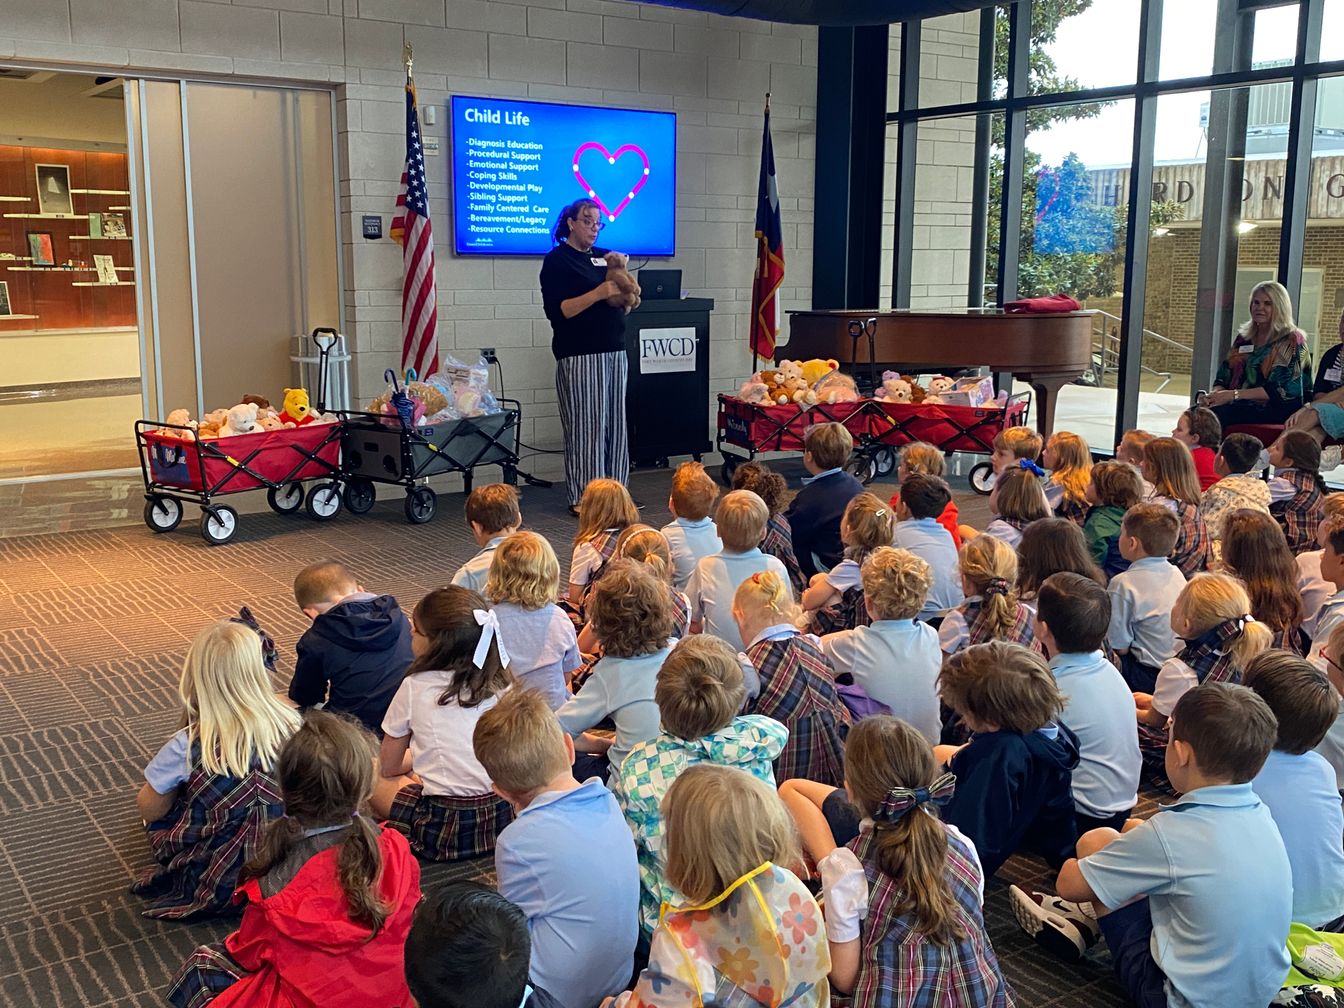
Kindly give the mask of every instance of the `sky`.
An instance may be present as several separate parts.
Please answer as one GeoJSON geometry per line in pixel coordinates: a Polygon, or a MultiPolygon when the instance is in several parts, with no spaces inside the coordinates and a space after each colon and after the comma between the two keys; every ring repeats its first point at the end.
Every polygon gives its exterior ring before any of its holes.
{"type": "MultiPolygon", "coordinates": [[[[1092,8],[1060,24],[1055,43],[1047,48],[1062,76],[1074,77],[1082,87],[1101,87],[1133,83],[1137,59],[1139,0],[1094,0],[1092,8]]],[[[1058,125],[1029,135],[1028,145],[1049,164],[1056,164],[1073,151],[1091,168],[1130,163],[1133,115],[1133,100],[1109,104],[1097,118],[1058,125]]],[[[1210,73],[1214,46],[1213,26],[1217,0],[1169,0],[1164,5],[1160,75],[1165,80],[1210,73]]],[[[1156,162],[1187,162],[1204,157],[1204,139],[1200,123],[1200,110],[1210,94],[1206,91],[1162,96],[1158,102],[1155,155],[1156,162]]],[[[1258,11],[1255,24],[1253,62],[1293,58],[1296,42],[1297,6],[1258,11]]],[[[1328,3],[1323,34],[1323,50],[1340,47],[1344,42],[1333,42],[1344,29],[1344,3],[1328,3]]],[[[1323,51],[1322,58],[1340,58],[1344,52],[1323,51]]]]}

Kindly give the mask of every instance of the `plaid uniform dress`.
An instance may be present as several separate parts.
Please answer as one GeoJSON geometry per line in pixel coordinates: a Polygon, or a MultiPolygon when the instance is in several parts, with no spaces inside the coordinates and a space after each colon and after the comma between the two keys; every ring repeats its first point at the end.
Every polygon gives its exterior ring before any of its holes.
{"type": "MultiPolygon", "coordinates": [[[[1188,643],[1176,656],[1194,672],[1198,683],[1221,682],[1240,683],[1241,673],[1233,663],[1232,657],[1220,649],[1230,640],[1240,635],[1241,629],[1238,620],[1229,620],[1219,625],[1194,641],[1188,643]]],[[[1165,774],[1165,753],[1168,741],[1167,726],[1155,727],[1140,723],[1137,727],[1142,764],[1142,780],[1155,786],[1175,794],[1165,774]]]]}
{"type": "Polygon", "coordinates": [[[789,731],[788,741],[774,765],[774,774],[777,781],[802,778],[838,787],[843,784],[843,742],[851,721],[849,712],[836,691],[833,669],[825,655],[812,639],[798,634],[783,639],[758,641],[745,654],[758,673],[761,683],[761,694],[747,706],[746,713],[765,715],[786,725],[789,731]]]}
{"type": "Polygon", "coordinates": [[[795,595],[800,595],[807,588],[807,580],[802,573],[793,549],[791,526],[786,516],[780,513],[770,517],[767,524],[765,536],[760,546],[761,551],[780,560],[788,573],[795,595]]]}
{"type": "Polygon", "coordinates": [[[1316,539],[1319,526],[1324,516],[1323,497],[1318,486],[1318,475],[1306,470],[1291,468],[1280,471],[1277,475],[1294,486],[1294,494],[1287,499],[1270,504],[1269,510],[1283,528],[1289,547],[1294,554],[1316,549],[1316,539]]]}
{"type": "Polygon", "coordinates": [[[1013,1008],[1013,993],[1002,974],[984,925],[979,893],[983,877],[974,855],[960,838],[947,831],[948,851],[944,875],[956,905],[955,920],[967,937],[941,946],[914,929],[909,917],[895,911],[902,892],[878,866],[872,825],[867,823],[848,845],[863,865],[869,888],[869,910],[861,928],[859,969],[850,1003],[854,1008],[1013,1008]]]}
{"type": "Polygon", "coordinates": [[[1080,501],[1072,500],[1066,494],[1054,508],[1055,516],[1069,519],[1081,528],[1084,524],[1090,507],[1086,500],[1080,501]]]}
{"type": "Polygon", "coordinates": [[[1172,508],[1178,519],[1178,537],[1169,561],[1179,569],[1188,579],[1208,568],[1212,555],[1212,541],[1202,514],[1197,506],[1181,501],[1165,498],[1159,501],[1172,508]]]}
{"type": "Polygon", "coordinates": [[[582,598],[575,600],[562,599],[558,604],[575,625],[576,632],[582,629],[586,620],[584,611],[586,600],[614,552],[621,530],[617,529],[610,529],[597,532],[588,542],[601,558],[601,564],[590,573],[589,579],[583,589],[582,598]]]}
{"type": "MultiPolygon", "coordinates": [[[[867,610],[862,584],[843,590],[839,601],[814,613],[811,621],[813,630],[819,636],[861,626],[871,625],[872,620],[867,610]]],[[[846,550],[846,558],[855,561],[861,569],[871,550],[864,549],[853,551],[846,550]]]]}
{"type": "Polygon", "coordinates": [[[390,808],[387,824],[407,837],[415,855],[436,861],[464,860],[493,852],[498,834],[515,818],[511,806],[494,794],[463,796],[424,796],[422,784],[410,784],[399,791],[390,808]]]}
{"type": "Polygon", "coordinates": [[[207,772],[202,763],[199,740],[192,740],[191,772],[181,795],[167,817],[147,826],[147,835],[156,864],[143,872],[129,891],[148,898],[149,904],[143,915],[152,918],[179,919],[198,914],[230,913],[242,866],[256,854],[265,826],[285,815],[280,787],[271,774],[255,765],[241,778],[207,772]]]}

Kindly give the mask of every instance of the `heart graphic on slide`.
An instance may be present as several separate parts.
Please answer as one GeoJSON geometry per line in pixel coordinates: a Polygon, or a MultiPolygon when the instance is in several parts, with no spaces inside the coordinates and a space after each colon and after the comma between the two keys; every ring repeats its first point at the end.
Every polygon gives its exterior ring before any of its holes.
{"type": "Polygon", "coordinates": [[[608,151],[604,145],[595,141],[588,141],[579,146],[573,155],[573,169],[577,183],[596,203],[609,222],[616,220],[647,182],[650,172],[649,158],[639,146],[632,144],[621,145],[614,153],[608,151]],[[584,177],[580,165],[581,158],[587,151],[598,151],[610,166],[614,166],[627,154],[636,154],[642,163],[642,170],[635,182],[626,189],[624,197],[613,209],[584,177]]]}

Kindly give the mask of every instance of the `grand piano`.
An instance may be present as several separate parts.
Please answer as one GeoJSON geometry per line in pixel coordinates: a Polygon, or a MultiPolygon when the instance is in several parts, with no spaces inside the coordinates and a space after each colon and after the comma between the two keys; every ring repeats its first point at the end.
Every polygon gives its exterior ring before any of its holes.
{"type": "Polygon", "coordinates": [[[1051,433],[1058,390],[1079,377],[1092,365],[1092,313],[1084,311],[1054,314],[1008,314],[999,309],[902,310],[892,311],[840,309],[790,312],[789,343],[776,349],[775,359],[834,358],[844,371],[858,377],[871,369],[909,371],[988,367],[992,372],[1009,372],[1032,387],[1037,397],[1037,427],[1044,437],[1051,433]],[[869,357],[869,332],[873,343],[873,356],[869,357]]]}

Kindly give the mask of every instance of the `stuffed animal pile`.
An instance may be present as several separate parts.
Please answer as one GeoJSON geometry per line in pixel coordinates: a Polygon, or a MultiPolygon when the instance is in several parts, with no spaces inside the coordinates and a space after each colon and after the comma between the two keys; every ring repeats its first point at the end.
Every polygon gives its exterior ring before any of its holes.
{"type": "MultiPolygon", "coordinates": [[[[828,399],[820,389],[821,383],[833,374],[838,373],[838,361],[815,359],[807,361],[781,360],[776,368],[760,371],[752,375],[739,391],[739,397],[747,402],[784,405],[791,403],[804,406],[814,405],[821,401],[828,402],[853,401],[835,397],[845,395],[842,384],[840,391],[832,388],[827,394],[833,397],[828,399]]],[[[858,397],[854,388],[854,401],[858,397]]]]}
{"type": "Polygon", "coordinates": [[[934,375],[929,378],[927,388],[920,385],[916,376],[902,376],[898,372],[884,371],[881,386],[875,391],[874,399],[896,403],[937,404],[945,402],[944,396],[953,390],[955,383],[954,379],[941,375],[934,375]]]}
{"type": "Polygon", "coordinates": [[[276,411],[265,397],[246,394],[237,405],[212,411],[197,421],[192,421],[189,410],[182,408],[172,410],[165,419],[166,426],[156,432],[162,436],[184,440],[221,438],[253,433],[297,427],[309,424],[330,424],[339,421],[335,415],[319,413],[312,408],[307,391],[303,389],[286,389],[281,411],[276,411]]]}

